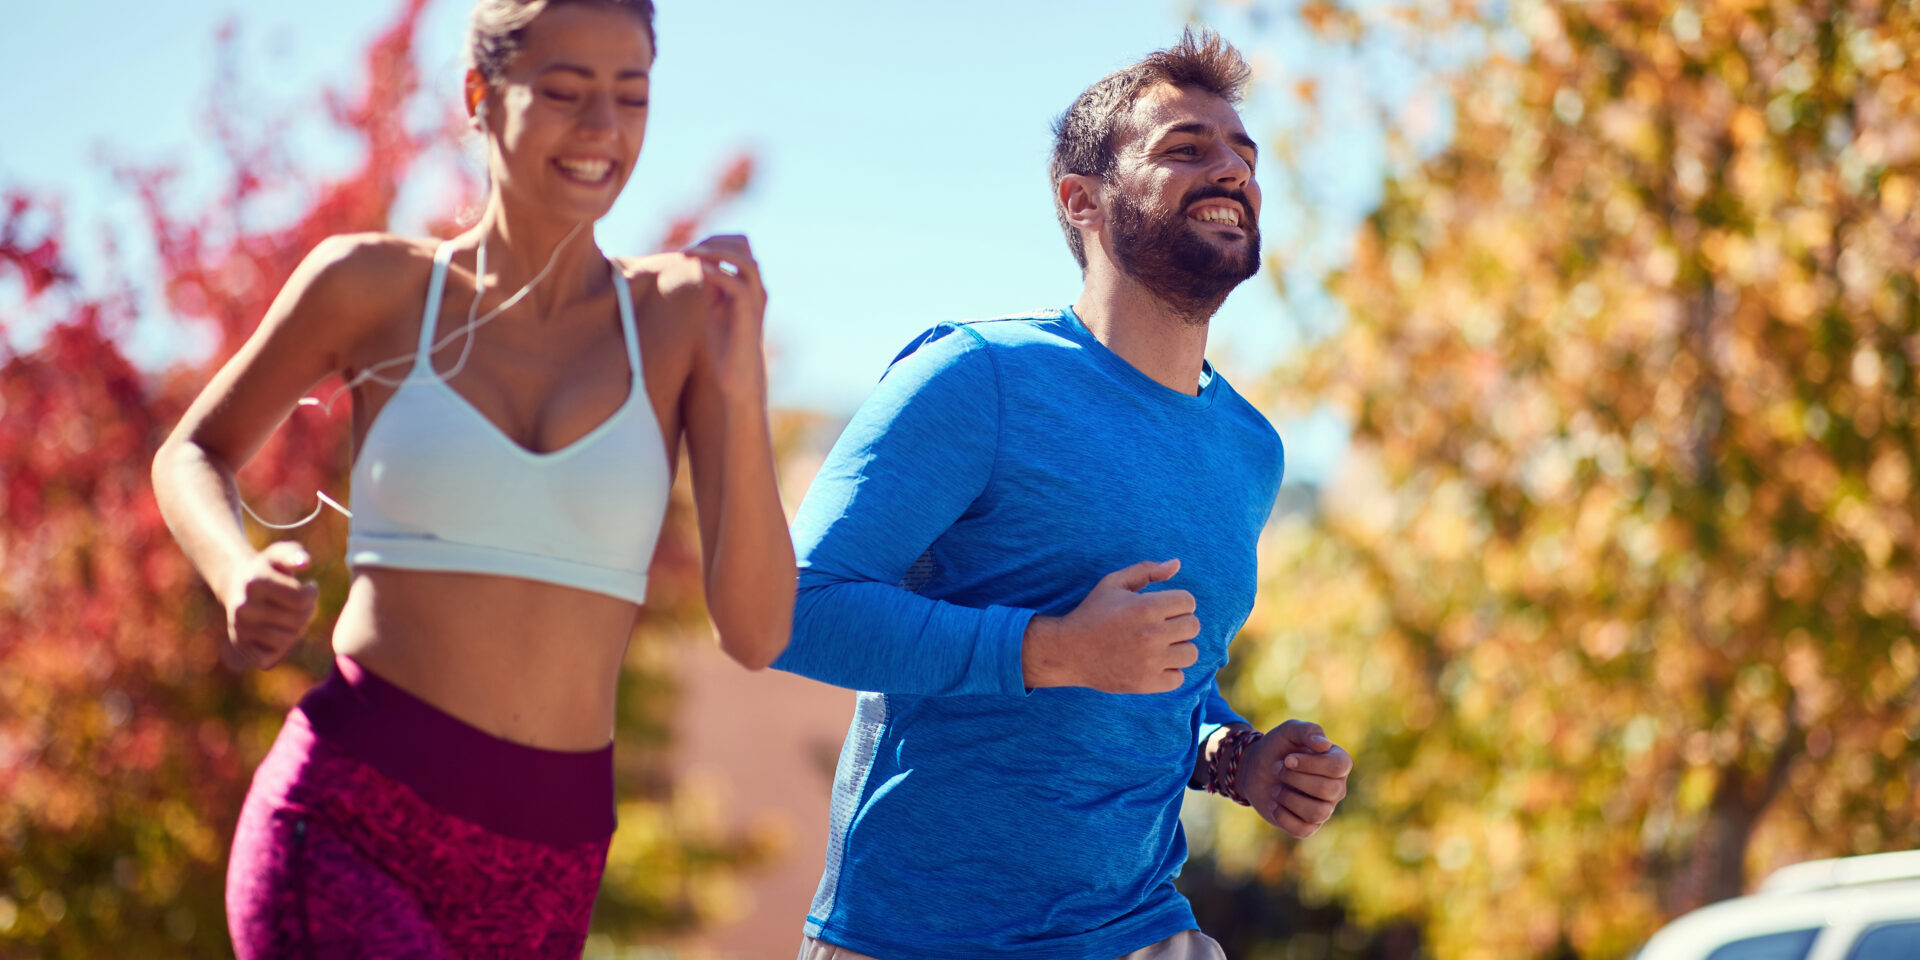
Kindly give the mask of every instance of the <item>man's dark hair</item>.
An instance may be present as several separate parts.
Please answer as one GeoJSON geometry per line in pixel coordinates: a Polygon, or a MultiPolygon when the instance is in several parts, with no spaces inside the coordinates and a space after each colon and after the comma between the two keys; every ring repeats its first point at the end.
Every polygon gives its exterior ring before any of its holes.
{"type": "Polygon", "coordinates": [[[1176,45],[1153,53],[1136,63],[1106,76],[1086,89],[1054,124],[1055,139],[1049,166],[1050,183],[1054,188],[1055,211],[1073,254],[1084,272],[1087,262],[1082,235],[1068,221],[1056,189],[1063,177],[1073,174],[1107,177],[1116,162],[1115,141],[1125,126],[1132,107],[1143,92],[1160,83],[1200,89],[1236,104],[1241,100],[1252,73],[1241,53],[1212,30],[1188,28],[1176,45]]]}

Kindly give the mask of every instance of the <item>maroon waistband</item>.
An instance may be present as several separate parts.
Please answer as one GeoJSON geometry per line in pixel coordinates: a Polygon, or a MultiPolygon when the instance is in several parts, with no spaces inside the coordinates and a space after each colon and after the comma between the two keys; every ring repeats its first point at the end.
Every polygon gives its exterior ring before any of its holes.
{"type": "Polygon", "coordinates": [[[551,751],[503,740],[463,722],[376,675],[346,656],[336,656],[333,674],[305,695],[297,708],[317,735],[339,746],[384,775],[409,786],[436,807],[510,837],[560,846],[606,839],[616,826],[611,745],[589,752],[551,751]]]}

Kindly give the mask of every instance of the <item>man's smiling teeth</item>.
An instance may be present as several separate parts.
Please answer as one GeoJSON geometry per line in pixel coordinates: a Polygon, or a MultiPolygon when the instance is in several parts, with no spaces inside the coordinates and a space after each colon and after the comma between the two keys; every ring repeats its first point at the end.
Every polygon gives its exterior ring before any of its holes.
{"type": "Polygon", "coordinates": [[[597,182],[605,179],[612,169],[611,161],[603,159],[588,160],[584,159],[558,159],[556,163],[570,178],[587,182],[597,182]]]}
{"type": "Polygon", "coordinates": [[[1236,210],[1226,207],[1207,207],[1193,212],[1189,216],[1194,219],[1210,222],[1216,222],[1238,226],[1240,218],[1236,210]]]}

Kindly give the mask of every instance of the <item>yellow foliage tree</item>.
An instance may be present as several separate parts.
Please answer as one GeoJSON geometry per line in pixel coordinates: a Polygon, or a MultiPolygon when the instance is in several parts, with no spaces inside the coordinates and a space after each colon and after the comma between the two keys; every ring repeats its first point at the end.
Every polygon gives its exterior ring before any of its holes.
{"type": "MultiPolygon", "coordinates": [[[[1296,846],[1245,818],[1221,817],[1215,839],[1221,859],[1268,871],[1295,870],[1368,922],[1418,917],[1436,957],[1623,956],[1667,917],[1733,894],[1774,866],[1811,857],[1920,847],[1920,566],[1916,540],[1920,341],[1920,8],[1898,0],[1539,0],[1506,9],[1484,59],[1447,74],[1456,111],[1453,139],[1433,157],[1401,166],[1328,289],[1345,310],[1345,325],[1273,379],[1272,390],[1303,408],[1330,403],[1352,424],[1353,452],[1315,514],[1277,523],[1267,546],[1263,602],[1238,645],[1229,697],[1252,715],[1302,714],[1322,721],[1357,757],[1352,796],[1322,835],[1296,846]]],[[[1370,23],[1427,24],[1436,4],[1362,10],[1310,2],[1314,29],[1353,32],[1370,23]]],[[[1452,10],[1448,30],[1484,13],[1452,10]]]]}

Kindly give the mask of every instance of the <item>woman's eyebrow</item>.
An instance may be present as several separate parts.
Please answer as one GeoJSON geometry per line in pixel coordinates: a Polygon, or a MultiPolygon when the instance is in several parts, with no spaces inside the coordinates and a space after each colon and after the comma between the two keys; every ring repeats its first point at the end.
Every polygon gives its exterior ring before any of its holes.
{"type": "MultiPolygon", "coordinates": [[[[540,71],[540,76],[555,72],[566,72],[576,74],[586,79],[593,79],[598,75],[589,67],[575,63],[562,61],[548,65],[540,71]]],[[[646,79],[650,76],[646,69],[629,68],[619,71],[615,76],[616,81],[624,81],[636,79],[646,79]]]]}

